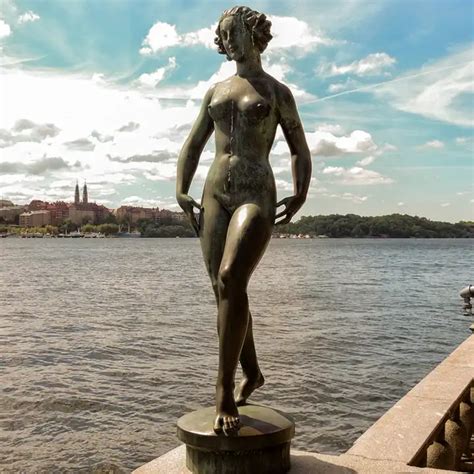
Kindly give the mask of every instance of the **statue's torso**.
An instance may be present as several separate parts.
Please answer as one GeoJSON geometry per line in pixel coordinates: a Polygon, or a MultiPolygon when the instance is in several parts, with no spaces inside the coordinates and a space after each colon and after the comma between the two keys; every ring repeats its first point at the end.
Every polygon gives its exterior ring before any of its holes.
{"type": "Polygon", "coordinates": [[[234,76],[216,85],[208,110],[209,114],[214,122],[216,149],[215,158],[207,177],[205,190],[232,204],[231,208],[246,200],[266,200],[274,204],[276,194],[274,178],[268,159],[278,123],[278,114],[275,93],[275,80],[264,74],[260,79],[245,79],[234,76]]]}

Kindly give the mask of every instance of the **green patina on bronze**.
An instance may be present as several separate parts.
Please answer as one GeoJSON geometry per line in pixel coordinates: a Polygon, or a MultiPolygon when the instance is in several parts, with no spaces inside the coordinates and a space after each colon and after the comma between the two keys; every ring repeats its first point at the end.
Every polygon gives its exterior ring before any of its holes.
{"type": "Polygon", "coordinates": [[[270,29],[271,24],[265,16],[247,7],[235,7],[224,12],[218,23],[216,43],[220,52],[236,63],[236,74],[212,86],[205,96],[197,119],[179,155],[177,174],[177,201],[188,217],[201,243],[205,264],[211,280],[218,307],[219,361],[216,389],[216,406],[213,428],[215,432],[233,436],[242,425],[238,405],[244,405],[253,391],[263,385],[264,379],[258,364],[252,330],[252,317],[248,307],[247,287],[251,275],[266,249],[275,224],[288,223],[305,201],[311,177],[311,159],[304,132],[291,91],[263,70],[260,56],[271,38],[270,29]],[[291,154],[294,194],[277,203],[275,181],[268,157],[279,125],[281,126],[291,154]],[[200,205],[188,194],[203,148],[215,131],[215,158],[208,172],[200,205]],[[239,360],[243,371],[243,379],[234,395],[234,377],[239,360]],[[281,212],[276,212],[279,206],[285,206],[281,212]],[[198,217],[194,212],[195,207],[199,212],[198,217]]]}

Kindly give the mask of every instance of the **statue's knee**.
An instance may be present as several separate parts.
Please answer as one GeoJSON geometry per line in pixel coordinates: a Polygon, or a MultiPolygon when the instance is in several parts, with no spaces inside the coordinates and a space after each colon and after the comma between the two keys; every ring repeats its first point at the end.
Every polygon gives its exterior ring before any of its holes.
{"type": "Polygon", "coordinates": [[[229,291],[231,291],[239,288],[239,281],[238,276],[235,271],[230,267],[224,267],[219,271],[217,283],[218,289],[219,294],[225,294],[229,291]]]}

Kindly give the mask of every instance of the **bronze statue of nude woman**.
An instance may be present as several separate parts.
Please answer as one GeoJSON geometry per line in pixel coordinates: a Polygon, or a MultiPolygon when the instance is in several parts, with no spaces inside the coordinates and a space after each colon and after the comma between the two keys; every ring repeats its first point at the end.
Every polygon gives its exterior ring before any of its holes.
{"type": "Polygon", "coordinates": [[[264,379],[258,364],[254,343],[247,293],[249,279],[269,243],[276,218],[282,218],[277,224],[288,223],[305,201],[311,177],[311,158],[293,96],[288,88],[262,70],[260,56],[273,36],[270,33],[271,22],[264,15],[241,5],[225,11],[219,21],[215,40],[219,53],[236,62],[236,74],[225,80],[212,86],[206,94],[197,119],[179,155],[177,173],[177,200],[200,239],[205,264],[211,280],[218,307],[219,362],[216,389],[216,414],[213,431],[230,435],[237,433],[240,425],[238,406],[244,404],[253,391],[263,385],[264,379]],[[269,162],[269,155],[278,125],[281,126],[291,154],[294,194],[277,203],[275,182],[269,162]],[[202,150],[213,132],[215,132],[215,158],[208,172],[200,206],[188,193],[202,150]],[[243,379],[234,396],[234,377],[239,360],[243,371],[243,379]],[[199,221],[194,213],[194,208],[199,210],[199,221]],[[277,214],[277,208],[284,205],[284,210],[277,214]]]}

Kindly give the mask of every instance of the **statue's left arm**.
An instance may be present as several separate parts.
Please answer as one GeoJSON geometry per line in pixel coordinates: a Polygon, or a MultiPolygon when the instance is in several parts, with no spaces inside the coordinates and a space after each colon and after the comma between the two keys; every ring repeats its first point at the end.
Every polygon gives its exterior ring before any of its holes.
{"type": "Polygon", "coordinates": [[[283,84],[279,84],[277,98],[278,102],[279,122],[290,150],[291,155],[294,195],[286,198],[277,203],[277,207],[284,205],[285,209],[276,215],[275,219],[285,217],[276,224],[285,224],[290,222],[292,218],[305,202],[311,178],[312,166],[310,152],[306,140],[303,127],[297,110],[295,101],[289,88],[283,84]]]}

